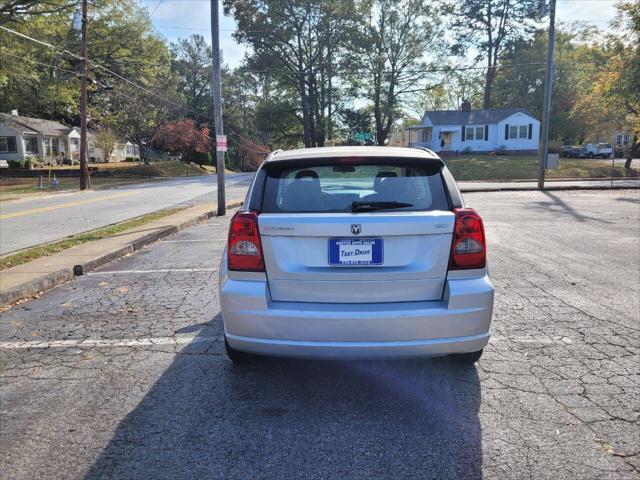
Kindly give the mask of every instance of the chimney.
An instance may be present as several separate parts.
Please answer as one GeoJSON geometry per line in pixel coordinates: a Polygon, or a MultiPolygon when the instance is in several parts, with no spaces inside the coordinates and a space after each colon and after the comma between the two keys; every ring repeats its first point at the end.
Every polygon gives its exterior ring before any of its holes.
{"type": "Polygon", "coordinates": [[[14,116],[20,116],[18,115],[18,111],[17,109],[13,109],[12,111],[11,109],[11,115],[14,116]]]}
{"type": "Polygon", "coordinates": [[[462,102],[461,107],[461,111],[468,112],[472,111],[471,110],[471,104],[469,100],[467,99],[463,99],[462,102]]]}

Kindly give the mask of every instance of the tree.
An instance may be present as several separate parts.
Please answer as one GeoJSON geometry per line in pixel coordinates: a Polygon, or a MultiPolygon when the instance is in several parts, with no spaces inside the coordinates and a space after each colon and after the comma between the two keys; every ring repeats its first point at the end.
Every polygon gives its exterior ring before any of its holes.
{"type": "Polygon", "coordinates": [[[34,16],[62,12],[60,11],[70,12],[72,8],[77,8],[77,1],[61,0],[4,0],[0,6],[0,25],[7,24],[11,22],[22,22],[34,16]]]}
{"type": "MultiPolygon", "coordinates": [[[[401,106],[399,98],[405,91],[415,88],[418,82],[427,78],[427,64],[424,59],[427,50],[437,51],[435,39],[438,35],[435,27],[437,12],[424,5],[423,1],[415,0],[396,1],[392,0],[373,0],[368,14],[362,24],[361,36],[358,42],[358,54],[364,58],[365,87],[367,98],[373,102],[373,107],[376,141],[378,145],[384,145],[393,125],[401,106]]],[[[361,73],[355,73],[356,82],[362,84],[361,73]]]]}
{"type": "Polygon", "coordinates": [[[97,133],[95,137],[95,146],[101,150],[103,155],[103,162],[109,162],[115,146],[115,144],[118,140],[116,135],[112,129],[108,127],[102,127],[97,133]]]}
{"type": "MultiPolygon", "coordinates": [[[[570,143],[582,143],[591,135],[602,133],[587,127],[585,115],[577,115],[575,109],[576,102],[580,96],[591,90],[594,75],[609,62],[609,52],[603,47],[601,34],[596,27],[572,24],[558,26],[555,37],[555,56],[556,62],[554,72],[550,139],[570,143]]],[[[541,30],[535,33],[532,38],[516,40],[503,51],[499,61],[501,65],[496,72],[493,106],[497,108],[527,108],[536,118],[541,118],[544,94],[544,84],[548,39],[547,31],[541,30]]]]}
{"type": "Polygon", "coordinates": [[[333,114],[336,108],[335,79],[345,48],[347,35],[355,19],[356,8],[353,0],[339,0],[328,2],[317,0],[306,0],[295,2],[288,0],[224,0],[225,12],[233,14],[238,26],[234,36],[238,41],[252,46],[247,65],[251,70],[268,73],[281,89],[296,97],[303,129],[304,146],[320,146],[324,144],[325,137],[332,134],[333,114]]]}
{"type": "Polygon", "coordinates": [[[630,169],[633,156],[640,154],[640,4],[636,2],[621,2],[616,5],[619,13],[613,23],[614,30],[621,30],[625,33],[621,36],[609,34],[602,48],[606,53],[607,63],[596,74],[585,80],[571,113],[573,117],[581,119],[590,131],[612,134],[614,129],[632,134],[632,143],[625,153],[626,157],[625,168],[630,169]]]}
{"type": "Polygon", "coordinates": [[[355,143],[355,134],[359,132],[371,132],[373,124],[372,113],[371,108],[350,109],[352,108],[343,108],[338,112],[341,121],[345,127],[347,136],[347,141],[350,145],[355,143]]]}
{"type": "Polygon", "coordinates": [[[455,2],[450,12],[454,20],[450,23],[458,43],[454,47],[454,53],[466,53],[472,47],[478,50],[476,61],[485,61],[487,66],[485,77],[483,108],[488,109],[492,107],[493,84],[500,58],[506,46],[529,35],[533,30],[533,26],[539,2],[535,0],[462,0],[455,2]]]}
{"type": "Polygon", "coordinates": [[[190,109],[198,113],[206,114],[210,104],[211,84],[212,75],[211,64],[212,55],[211,48],[205,41],[203,36],[196,34],[186,39],[180,39],[175,43],[171,44],[171,50],[173,55],[172,68],[178,79],[178,90],[190,109]]]}
{"type": "Polygon", "coordinates": [[[153,139],[153,143],[156,147],[174,154],[180,154],[183,161],[197,161],[201,164],[203,163],[202,159],[209,152],[211,144],[211,140],[208,127],[204,127],[198,128],[194,121],[189,119],[170,121],[166,122],[160,126],[153,139]]]}
{"type": "MultiPolygon", "coordinates": [[[[148,118],[154,119],[162,111],[166,111],[167,104],[153,94],[175,99],[174,78],[170,70],[170,50],[154,30],[145,11],[132,0],[102,0],[91,3],[89,22],[89,79],[89,109],[90,127],[96,128],[108,122],[121,136],[131,140],[144,135],[138,130],[140,123],[148,123],[148,118]],[[140,85],[151,94],[145,92],[98,66],[99,65],[140,85]],[[138,122],[138,117],[145,117],[145,122],[138,122]]],[[[5,55],[0,55],[0,105],[8,109],[18,109],[21,114],[55,120],[71,126],[79,124],[79,78],[80,60],[64,52],[80,52],[80,37],[71,26],[69,11],[62,10],[40,15],[27,15],[28,21],[13,22],[10,28],[56,46],[56,51],[0,30],[0,39],[5,55]]]]}

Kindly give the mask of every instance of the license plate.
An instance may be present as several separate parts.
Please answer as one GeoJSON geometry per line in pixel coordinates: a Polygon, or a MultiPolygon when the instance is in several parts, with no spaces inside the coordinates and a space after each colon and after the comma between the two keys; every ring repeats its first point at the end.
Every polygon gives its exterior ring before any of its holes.
{"type": "Polygon", "coordinates": [[[332,238],[329,241],[329,265],[336,265],[355,266],[360,265],[381,265],[383,262],[383,240],[379,238],[332,238]]]}

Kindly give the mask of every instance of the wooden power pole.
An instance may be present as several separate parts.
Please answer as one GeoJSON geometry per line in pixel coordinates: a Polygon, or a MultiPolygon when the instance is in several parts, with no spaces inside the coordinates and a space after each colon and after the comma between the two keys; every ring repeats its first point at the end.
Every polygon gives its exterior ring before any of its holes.
{"type": "MultiPolygon", "coordinates": [[[[219,30],[219,13],[218,0],[211,0],[211,26],[212,48],[212,90],[215,130],[216,137],[223,135],[223,120],[221,98],[221,82],[220,59],[219,30]]],[[[217,145],[217,138],[215,144],[217,187],[217,215],[222,216],[226,215],[225,194],[225,164],[224,151],[219,151],[217,145]]]]}
{"type": "Polygon", "coordinates": [[[88,0],[82,0],[82,12],[81,35],[82,50],[81,55],[81,99],[80,112],[81,116],[80,163],[80,189],[85,190],[91,187],[88,166],[88,150],[87,127],[87,104],[88,100],[87,93],[87,57],[88,53],[87,42],[87,34],[88,0]]]}
{"type": "Polygon", "coordinates": [[[552,107],[552,88],[554,68],[554,51],[555,29],[555,20],[556,0],[550,0],[550,16],[548,36],[548,48],[544,95],[543,114],[541,131],[540,150],[538,186],[539,190],[544,188],[545,174],[547,163],[550,123],[550,118],[552,107]]]}

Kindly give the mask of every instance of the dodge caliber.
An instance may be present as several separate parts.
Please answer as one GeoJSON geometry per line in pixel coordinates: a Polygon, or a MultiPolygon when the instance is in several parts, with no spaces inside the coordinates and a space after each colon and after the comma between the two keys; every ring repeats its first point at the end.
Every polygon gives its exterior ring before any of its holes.
{"type": "Polygon", "coordinates": [[[329,147],[273,152],[261,165],[249,189],[243,207],[231,219],[226,250],[221,262],[219,287],[227,354],[234,363],[262,355],[309,358],[398,358],[452,355],[464,363],[475,363],[489,340],[494,290],[488,275],[484,223],[476,211],[466,206],[450,172],[440,158],[429,150],[383,147],[329,147]]]}

